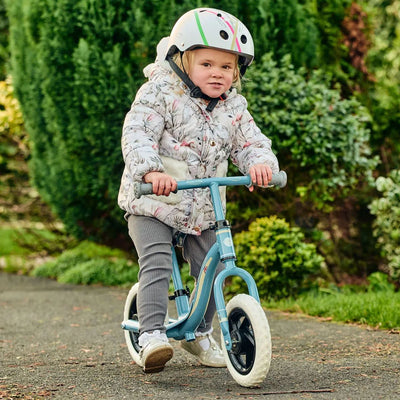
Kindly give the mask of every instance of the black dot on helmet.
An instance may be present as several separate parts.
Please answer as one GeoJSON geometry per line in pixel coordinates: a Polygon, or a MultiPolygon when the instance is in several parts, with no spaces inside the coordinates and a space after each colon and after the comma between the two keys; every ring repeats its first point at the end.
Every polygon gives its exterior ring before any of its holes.
{"type": "Polygon", "coordinates": [[[222,30],[220,32],[221,39],[222,37],[225,41],[226,40],[229,38],[229,35],[226,31],[222,30]]]}
{"type": "Polygon", "coordinates": [[[247,37],[244,35],[242,35],[240,39],[243,44],[246,44],[247,42],[247,37]]]}
{"type": "Polygon", "coordinates": [[[222,14],[218,13],[217,15],[218,17],[222,17],[222,14]]]}

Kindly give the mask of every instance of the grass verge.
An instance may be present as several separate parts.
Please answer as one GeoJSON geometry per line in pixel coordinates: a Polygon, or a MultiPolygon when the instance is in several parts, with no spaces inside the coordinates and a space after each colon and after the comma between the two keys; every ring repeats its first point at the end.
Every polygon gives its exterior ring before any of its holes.
{"type": "Polygon", "coordinates": [[[399,331],[400,327],[400,292],[396,292],[391,290],[382,290],[380,291],[367,291],[363,293],[349,293],[337,291],[332,291],[329,293],[322,291],[316,291],[302,294],[297,299],[285,299],[277,301],[270,301],[265,304],[266,308],[277,309],[290,312],[298,312],[313,316],[328,318],[338,322],[365,324],[373,327],[399,331]]]}
{"type": "Polygon", "coordinates": [[[0,228],[0,269],[10,273],[28,274],[38,265],[58,254],[73,244],[73,240],[54,227],[50,230],[43,227],[35,227],[31,226],[27,227],[16,226],[5,226],[0,228]]]}

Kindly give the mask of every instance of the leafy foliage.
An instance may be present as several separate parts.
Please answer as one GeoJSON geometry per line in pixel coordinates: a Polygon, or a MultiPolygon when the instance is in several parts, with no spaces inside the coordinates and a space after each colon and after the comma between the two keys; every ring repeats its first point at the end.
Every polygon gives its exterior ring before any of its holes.
{"type": "MultiPolygon", "coordinates": [[[[314,274],[321,272],[323,265],[323,257],[318,254],[314,245],[305,242],[303,233],[296,227],[290,227],[286,221],[273,216],[260,218],[250,224],[249,229],[234,236],[234,242],[237,253],[237,264],[248,271],[254,278],[257,284],[260,295],[263,299],[274,298],[278,299],[292,295],[296,295],[310,286],[310,277],[314,274]]],[[[234,278],[232,289],[234,291],[244,284],[238,278],[234,278]]]]}
{"type": "Polygon", "coordinates": [[[253,11],[254,19],[251,27],[256,37],[256,46],[257,54],[261,55],[267,52],[272,53],[277,61],[291,53],[293,63],[296,67],[305,66],[309,68],[315,67],[319,61],[319,49],[320,35],[316,23],[317,20],[315,12],[313,15],[310,1],[301,2],[296,0],[259,0],[257,9],[253,11]]]}
{"type": "Polygon", "coordinates": [[[316,22],[319,29],[321,40],[320,53],[321,66],[328,67],[334,67],[336,71],[336,76],[344,75],[343,65],[346,53],[345,48],[341,44],[343,38],[341,25],[346,16],[348,9],[352,2],[352,0],[320,0],[312,4],[316,8],[315,13],[317,15],[316,22]]]}
{"type": "Polygon", "coordinates": [[[3,172],[9,171],[12,167],[13,160],[26,157],[29,153],[27,137],[24,128],[24,123],[22,113],[18,102],[14,95],[14,90],[10,76],[4,81],[0,81],[0,170],[3,172]]]}
{"type": "Polygon", "coordinates": [[[388,275],[381,272],[373,272],[368,278],[369,284],[367,290],[370,292],[375,292],[373,293],[381,292],[394,293],[395,291],[395,286],[393,283],[389,282],[388,275]]]}
{"type": "Polygon", "coordinates": [[[6,13],[5,0],[0,0],[0,80],[6,79],[7,74],[7,70],[9,58],[8,38],[9,32],[9,22],[6,13]]]}
{"type": "Polygon", "coordinates": [[[381,197],[372,201],[370,208],[371,212],[376,218],[373,224],[373,232],[378,244],[382,250],[383,254],[388,260],[388,267],[390,276],[400,284],[400,170],[393,170],[388,177],[379,177],[376,181],[376,188],[381,193],[381,197]]]}
{"type": "Polygon", "coordinates": [[[366,21],[367,17],[366,13],[359,4],[353,2],[350,7],[349,14],[344,19],[342,23],[342,28],[344,35],[344,44],[349,50],[349,56],[351,63],[357,71],[358,70],[366,76],[369,77],[370,74],[365,62],[368,51],[370,46],[370,42],[367,36],[367,26],[366,21]]]}
{"type": "Polygon", "coordinates": [[[398,138],[398,133],[400,129],[400,15],[400,0],[370,0],[362,2],[369,16],[374,29],[371,40],[372,44],[367,60],[368,67],[376,80],[368,86],[368,90],[361,94],[362,101],[368,106],[373,117],[373,129],[372,144],[381,154],[385,173],[398,167],[400,159],[400,148],[398,138]]]}
{"type": "Polygon", "coordinates": [[[95,244],[91,242],[84,241],[74,248],[66,251],[60,255],[57,259],[46,263],[38,267],[33,271],[33,275],[53,278],[63,283],[82,284],[103,284],[107,286],[113,286],[127,284],[137,281],[138,266],[126,258],[126,256],[122,251],[95,244]]]}
{"type": "Polygon", "coordinates": [[[284,168],[289,170],[289,174],[296,177],[294,182],[300,195],[306,199],[312,200],[317,208],[324,208],[338,197],[344,196],[362,180],[366,179],[377,164],[376,158],[371,157],[369,145],[368,114],[354,98],[346,100],[342,99],[338,90],[331,89],[322,71],[314,71],[308,79],[304,70],[295,71],[290,61],[290,57],[285,57],[279,66],[270,55],[265,55],[255,69],[249,72],[249,81],[246,85],[246,93],[254,119],[266,135],[271,138],[281,160],[285,160],[284,168]]]}
{"type": "Polygon", "coordinates": [[[4,81],[0,81],[0,220],[7,221],[11,218],[11,214],[18,218],[24,218],[26,211],[25,205],[34,203],[38,195],[29,185],[29,178],[26,163],[30,153],[28,139],[24,124],[23,118],[19,103],[14,96],[14,90],[11,78],[9,77],[4,81]]]}

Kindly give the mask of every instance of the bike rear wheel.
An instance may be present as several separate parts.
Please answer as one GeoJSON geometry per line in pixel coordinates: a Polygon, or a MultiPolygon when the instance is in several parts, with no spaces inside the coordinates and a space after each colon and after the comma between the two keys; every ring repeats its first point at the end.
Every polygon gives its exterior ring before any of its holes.
{"type": "MultiPolygon", "coordinates": [[[[267,318],[264,311],[259,303],[252,296],[245,294],[239,294],[232,298],[228,303],[226,307],[229,326],[229,330],[232,341],[232,348],[229,352],[223,344],[222,348],[229,372],[238,384],[247,387],[257,387],[264,381],[269,370],[271,359],[272,350],[270,330],[267,318]]],[[[222,344],[225,342],[222,334],[221,340],[222,344]]]]}
{"type": "MultiPolygon", "coordinates": [[[[137,282],[130,290],[125,303],[124,312],[124,320],[138,320],[137,311],[137,296],[139,285],[137,282]]],[[[142,367],[141,360],[139,354],[141,348],[138,343],[139,334],[128,330],[124,330],[124,334],[126,342],[129,352],[135,363],[142,367]]]]}

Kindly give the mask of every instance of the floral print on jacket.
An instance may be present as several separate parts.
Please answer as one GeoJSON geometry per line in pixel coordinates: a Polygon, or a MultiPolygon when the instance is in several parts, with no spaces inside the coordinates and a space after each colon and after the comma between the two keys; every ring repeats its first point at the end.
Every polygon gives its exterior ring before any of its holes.
{"type": "Polygon", "coordinates": [[[252,164],[267,163],[275,174],[279,169],[277,159],[271,149],[271,142],[259,129],[248,111],[246,99],[234,89],[227,93],[227,99],[219,102],[211,113],[206,110],[207,105],[204,100],[191,97],[188,89],[165,62],[157,62],[146,67],[144,72],[149,79],[139,90],[124,123],[122,137],[122,151],[125,164],[118,199],[119,206],[126,211],[125,219],[131,214],[155,217],[170,226],[184,233],[199,235],[215,221],[210,195],[208,189],[199,189],[183,190],[169,196],[144,195],[140,199],[134,198],[133,183],[142,181],[145,174],[151,171],[158,171],[167,173],[179,180],[226,176],[229,157],[243,174],[247,174],[252,164]]]}

